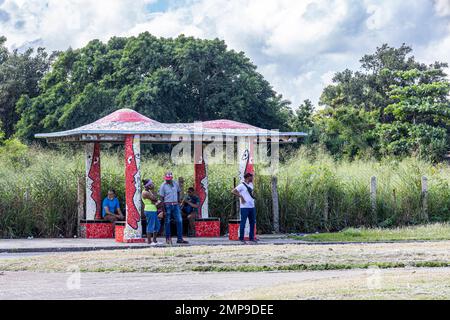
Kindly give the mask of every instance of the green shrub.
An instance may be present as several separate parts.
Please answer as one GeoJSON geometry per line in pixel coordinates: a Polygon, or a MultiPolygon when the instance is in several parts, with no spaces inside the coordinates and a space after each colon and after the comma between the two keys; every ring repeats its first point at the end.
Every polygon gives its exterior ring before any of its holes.
{"type": "MultiPolygon", "coordinates": [[[[446,164],[433,165],[410,157],[404,160],[386,159],[382,161],[358,160],[351,162],[334,160],[322,150],[303,148],[281,164],[277,175],[280,211],[280,227],[283,232],[299,232],[334,231],[352,227],[388,227],[423,223],[421,188],[421,176],[428,176],[428,215],[431,222],[450,221],[450,167],[446,164]],[[376,176],[378,181],[377,204],[376,212],[372,211],[369,192],[371,176],[376,176]]],[[[84,154],[66,147],[56,150],[45,150],[34,147],[18,147],[14,152],[2,153],[0,157],[0,237],[71,237],[76,234],[77,210],[77,181],[85,177],[84,154]]],[[[238,170],[237,165],[209,165],[209,193],[210,215],[222,218],[222,231],[226,232],[228,219],[236,218],[236,201],[230,193],[238,170]]],[[[102,180],[102,196],[106,196],[107,188],[115,188],[123,206],[125,192],[123,150],[117,149],[108,150],[104,147],[101,160],[102,180]]],[[[183,176],[186,180],[186,187],[193,185],[193,165],[172,165],[168,156],[154,156],[143,153],[141,162],[142,178],[152,178],[159,185],[166,170],[173,170],[176,177],[183,176]]],[[[257,178],[255,182],[257,195],[257,227],[260,232],[269,233],[273,230],[271,183],[270,176],[261,175],[265,168],[256,165],[257,178]]]]}

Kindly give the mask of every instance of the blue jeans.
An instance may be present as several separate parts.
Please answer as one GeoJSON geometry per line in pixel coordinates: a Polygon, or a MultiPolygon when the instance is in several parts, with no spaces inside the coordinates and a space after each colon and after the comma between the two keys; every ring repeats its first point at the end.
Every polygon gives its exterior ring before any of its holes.
{"type": "Polygon", "coordinates": [[[180,207],[179,205],[167,205],[166,203],[165,208],[165,230],[166,238],[171,238],[171,234],[170,225],[172,214],[174,218],[176,223],[177,230],[178,240],[182,240],[183,238],[183,232],[182,219],[180,207]]]}
{"type": "Polygon", "coordinates": [[[158,233],[160,230],[160,223],[158,217],[158,213],[155,211],[145,211],[144,214],[145,212],[147,223],[147,235],[148,235],[152,233],[158,233]]]}
{"type": "Polygon", "coordinates": [[[250,226],[249,237],[249,238],[252,242],[255,238],[254,232],[256,221],[256,208],[241,208],[240,210],[241,214],[240,231],[240,240],[243,241],[244,239],[245,228],[247,220],[248,218],[250,226]]]}

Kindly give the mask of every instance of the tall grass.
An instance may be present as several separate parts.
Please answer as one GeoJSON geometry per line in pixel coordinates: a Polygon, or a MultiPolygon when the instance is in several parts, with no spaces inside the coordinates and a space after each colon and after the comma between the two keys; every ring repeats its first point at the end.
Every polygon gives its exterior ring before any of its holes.
{"type": "MultiPolygon", "coordinates": [[[[411,158],[400,160],[384,160],[380,162],[369,160],[359,160],[351,162],[335,161],[324,152],[302,149],[281,164],[278,174],[278,186],[280,209],[280,224],[282,232],[312,232],[325,230],[334,231],[349,227],[386,227],[418,224],[423,222],[421,190],[421,176],[427,176],[429,185],[428,214],[430,222],[450,221],[450,167],[445,164],[434,165],[411,158]],[[377,208],[375,213],[371,208],[369,188],[371,175],[378,178],[377,208]]],[[[77,180],[85,175],[83,153],[69,149],[56,151],[46,150],[32,147],[19,158],[0,154],[0,237],[4,238],[29,236],[42,237],[71,237],[76,234],[77,210],[77,180]]],[[[224,233],[229,219],[235,218],[235,201],[230,192],[233,186],[233,178],[237,176],[237,166],[221,165],[210,165],[209,170],[209,199],[211,216],[221,217],[224,233]]],[[[105,197],[108,188],[115,188],[124,206],[124,163],[123,150],[102,152],[102,192],[105,197]]],[[[257,224],[260,232],[272,232],[271,177],[262,175],[263,168],[256,166],[257,213],[257,224]]],[[[171,164],[169,158],[162,156],[156,157],[144,154],[142,161],[142,178],[150,177],[160,185],[164,171],[171,168],[175,175],[186,177],[186,186],[193,185],[193,167],[189,165],[176,166],[171,164]]]]}

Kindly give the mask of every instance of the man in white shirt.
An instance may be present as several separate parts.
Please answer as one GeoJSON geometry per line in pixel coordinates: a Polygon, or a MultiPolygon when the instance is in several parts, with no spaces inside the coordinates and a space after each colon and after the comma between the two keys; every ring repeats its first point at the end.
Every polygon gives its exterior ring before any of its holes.
{"type": "Polygon", "coordinates": [[[244,175],[244,181],[235,188],[232,192],[235,196],[239,197],[240,201],[240,210],[241,214],[240,229],[240,238],[239,240],[243,243],[245,243],[244,238],[245,228],[248,218],[250,226],[249,240],[256,243],[254,231],[256,222],[256,216],[255,199],[253,193],[254,189],[253,182],[253,176],[250,172],[244,175]]]}

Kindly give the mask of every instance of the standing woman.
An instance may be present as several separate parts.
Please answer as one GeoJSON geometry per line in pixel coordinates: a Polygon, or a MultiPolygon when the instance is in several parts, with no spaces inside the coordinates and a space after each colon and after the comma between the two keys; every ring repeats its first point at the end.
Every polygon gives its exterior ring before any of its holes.
{"type": "Polygon", "coordinates": [[[159,203],[158,196],[154,190],[155,186],[151,179],[143,179],[144,189],[145,189],[142,193],[142,199],[144,206],[144,211],[147,221],[147,234],[148,244],[153,245],[157,245],[157,236],[160,230],[160,223],[158,218],[157,207],[159,203]]]}

